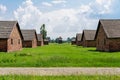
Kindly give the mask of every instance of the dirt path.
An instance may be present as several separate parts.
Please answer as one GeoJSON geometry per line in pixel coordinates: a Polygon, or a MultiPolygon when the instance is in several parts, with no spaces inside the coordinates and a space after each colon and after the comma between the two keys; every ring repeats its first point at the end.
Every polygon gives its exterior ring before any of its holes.
{"type": "Polygon", "coordinates": [[[89,75],[120,75],[120,68],[24,68],[21,67],[17,68],[0,68],[0,75],[16,74],[20,75],[18,74],[27,75],[42,75],[40,76],[45,75],[78,75],[82,74],[89,75]]]}

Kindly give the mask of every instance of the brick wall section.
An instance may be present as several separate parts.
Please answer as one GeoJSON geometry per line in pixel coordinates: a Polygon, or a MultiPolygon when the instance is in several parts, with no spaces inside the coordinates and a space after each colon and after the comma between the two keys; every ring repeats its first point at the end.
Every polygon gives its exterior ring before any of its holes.
{"type": "Polygon", "coordinates": [[[84,34],[83,33],[82,45],[84,47],[85,47],[87,43],[86,42],[84,34]]]}
{"type": "Polygon", "coordinates": [[[83,36],[82,46],[85,47],[96,47],[96,41],[92,40],[86,40],[84,35],[83,36]]]}
{"type": "Polygon", "coordinates": [[[102,51],[104,51],[105,48],[104,41],[106,38],[105,34],[106,35],[105,33],[102,25],[100,25],[97,37],[97,42],[96,46],[97,50],[102,51]]]}
{"type": "Polygon", "coordinates": [[[7,39],[0,39],[0,52],[7,52],[7,39]]]}
{"type": "Polygon", "coordinates": [[[76,45],[78,46],[82,46],[82,41],[76,41],[76,45]]]}
{"type": "Polygon", "coordinates": [[[76,45],[76,41],[71,41],[71,45],[76,45]]]}
{"type": "Polygon", "coordinates": [[[23,47],[27,48],[31,48],[32,46],[32,41],[23,41],[22,44],[23,42],[23,47]]]}
{"type": "Polygon", "coordinates": [[[49,45],[49,42],[48,41],[44,41],[44,45],[49,45]]]}
{"type": "Polygon", "coordinates": [[[109,51],[120,51],[120,39],[110,39],[108,40],[109,44],[110,45],[106,45],[110,47],[108,47],[109,49],[109,51]]]}
{"type": "Polygon", "coordinates": [[[32,41],[23,41],[23,47],[28,48],[33,48],[37,47],[37,42],[36,38],[32,41]]]}
{"type": "Polygon", "coordinates": [[[98,33],[97,38],[96,37],[97,43],[96,41],[97,45],[96,46],[97,50],[102,51],[120,51],[120,39],[109,39],[107,38],[104,30],[102,25],[100,25],[98,33]]]}
{"type": "Polygon", "coordinates": [[[106,34],[105,33],[102,25],[100,25],[97,37],[97,42],[96,46],[97,50],[102,51],[106,50],[105,49],[104,41],[106,38],[106,34]]]}
{"type": "Polygon", "coordinates": [[[35,37],[32,42],[32,48],[33,48],[37,47],[37,41],[35,37]]]}
{"type": "Polygon", "coordinates": [[[43,41],[38,41],[37,44],[37,46],[43,46],[43,41]]]}
{"type": "Polygon", "coordinates": [[[86,46],[84,47],[96,47],[96,41],[95,41],[90,40],[86,41],[86,46]]]}
{"type": "Polygon", "coordinates": [[[16,25],[13,27],[13,29],[10,35],[8,40],[7,41],[7,52],[16,51],[23,49],[22,48],[22,42],[21,38],[20,33],[16,25]],[[11,39],[13,42],[13,44],[11,44],[11,39]]]}
{"type": "Polygon", "coordinates": [[[97,50],[102,51],[110,51],[109,48],[109,40],[106,36],[105,32],[102,25],[100,25],[97,37],[96,41],[97,40],[96,44],[97,42],[96,46],[97,50]]]}

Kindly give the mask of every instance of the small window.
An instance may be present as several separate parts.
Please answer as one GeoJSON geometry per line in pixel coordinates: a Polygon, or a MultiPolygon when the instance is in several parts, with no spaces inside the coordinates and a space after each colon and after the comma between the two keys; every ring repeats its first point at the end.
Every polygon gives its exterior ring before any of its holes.
{"type": "Polygon", "coordinates": [[[11,39],[11,44],[13,44],[13,39],[11,39]]]}
{"type": "Polygon", "coordinates": [[[20,44],[20,39],[18,39],[18,44],[20,44]]]}

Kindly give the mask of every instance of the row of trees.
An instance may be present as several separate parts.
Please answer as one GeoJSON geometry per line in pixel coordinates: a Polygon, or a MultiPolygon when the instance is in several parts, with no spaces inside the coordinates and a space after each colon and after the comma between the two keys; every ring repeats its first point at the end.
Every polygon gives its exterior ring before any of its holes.
{"type": "MultiPolygon", "coordinates": [[[[48,42],[56,43],[54,42],[58,43],[58,41],[59,43],[58,38],[50,40],[52,39],[49,37],[47,37],[47,31],[45,27],[45,24],[43,24],[40,28],[40,32],[43,36],[43,39],[46,39],[50,41],[48,42]]],[[[67,39],[67,40],[62,41],[62,42],[66,42],[70,43],[72,39],[76,38],[74,37],[70,38],[69,36],[67,39]]],[[[61,36],[61,38],[62,38],[62,37],[61,36]]]]}
{"type": "MultiPolygon", "coordinates": [[[[72,40],[76,38],[74,37],[70,38],[69,36],[66,40],[62,40],[62,43],[66,43],[67,41],[67,43],[71,43],[72,40]]],[[[57,37],[56,39],[49,40],[51,41],[49,42],[55,43],[59,43],[59,41],[57,37]]]]}

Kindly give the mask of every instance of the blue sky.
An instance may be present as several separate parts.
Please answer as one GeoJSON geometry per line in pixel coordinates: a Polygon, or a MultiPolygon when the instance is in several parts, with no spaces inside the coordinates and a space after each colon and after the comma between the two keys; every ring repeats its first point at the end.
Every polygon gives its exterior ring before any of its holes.
{"type": "Polygon", "coordinates": [[[120,0],[0,0],[0,20],[16,20],[19,22],[21,29],[36,29],[36,30],[39,34],[39,29],[40,27],[43,23],[46,24],[46,28],[48,32],[48,36],[52,37],[50,38],[55,38],[61,36],[65,39],[68,37],[72,37],[76,35],[76,33],[80,33],[84,30],[82,29],[95,29],[97,28],[97,24],[99,19],[120,19],[120,0]]]}

